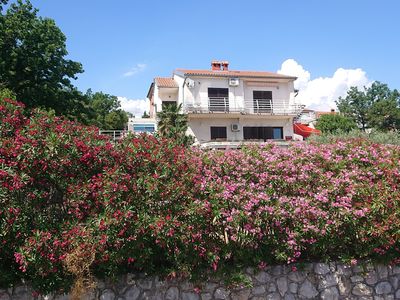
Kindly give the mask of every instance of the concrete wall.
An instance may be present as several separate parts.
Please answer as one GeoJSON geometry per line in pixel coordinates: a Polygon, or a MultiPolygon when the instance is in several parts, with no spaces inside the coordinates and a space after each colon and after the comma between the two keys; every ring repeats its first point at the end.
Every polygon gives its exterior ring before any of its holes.
{"type": "MultiPolygon", "coordinates": [[[[194,81],[195,85],[193,88],[184,87],[184,91],[179,92],[179,103],[191,104],[195,106],[208,106],[208,88],[229,88],[229,104],[230,108],[244,108],[244,100],[251,101],[253,98],[253,91],[272,91],[273,103],[279,103],[284,101],[293,104],[294,100],[294,89],[293,82],[285,83],[286,82],[276,83],[266,80],[260,82],[250,79],[239,79],[239,86],[235,87],[229,85],[228,78],[217,78],[195,77],[189,78],[194,81]]],[[[174,78],[182,87],[183,83],[183,78],[178,75],[174,75],[174,78]]]]}
{"type": "Polygon", "coordinates": [[[207,116],[203,118],[191,118],[189,124],[190,132],[196,137],[197,141],[201,143],[210,141],[211,136],[210,129],[211,126],[227,126],[227,141],[239,141],[243,140],[243,126],[255,126],[278,127],[283,127],[283,137],[288,136],[293,136],[293,129],[292,118],[288,117],[276,118],[270,118],[266,117],[262,118],[258,117],[252,118],[237,117],[225,118],[223,116],[219,117],[216,114],[211,116],[207,116]],[[231,124],[239,124],[239,131],[235,132],[231,130],[231,124]]]}
{"type": "MultiPolygon", "coordinates": [[[[289,266],[278,266],[268,267],[261,271],[251,268],[245,269],[245,276],[249,283],[250,287],[234,287],[225,285],[223,280],[212,280],[194,285],[190,282],[173,280],[161,280],[156,277],[146,277],[142,274],[127,274],[115,282],[107,281],[99,281],[95,290],[86,295],[82,295],[82,299],[121,300],[153,299],[162,300],[244,300],[248,299],[259,300],[263,299],[280,300],[312,299],[335,300],[343,299],[386,300],[400,299],[400,266],[374,265],[370,264],[353,266],[340,263],[311,263],[305,265],[300,269],[296,270],[289,266]]],[[[0,299],[5,300],[13,299],[18,300],[33,299],[32,290],[27,285],[0,291],[0,299]]],[[[57,296],[48,295],[39,298],[50,300],[55,299],[64,300],[71,298],[66,295],[57,296]]]]}

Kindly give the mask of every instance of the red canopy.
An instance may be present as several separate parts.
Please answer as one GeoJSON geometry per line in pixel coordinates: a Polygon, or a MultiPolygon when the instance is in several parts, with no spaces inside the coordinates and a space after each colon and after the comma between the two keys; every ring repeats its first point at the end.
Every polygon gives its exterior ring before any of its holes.
{"type": "Polygon", "coordinates": [[[299,123],[293,123],[294,133],[302,136],[305,138],[309,137],[311,134],[315,134],[320,135],[321,133],[321,131],[310,127],[306,125],[299,123]]]}

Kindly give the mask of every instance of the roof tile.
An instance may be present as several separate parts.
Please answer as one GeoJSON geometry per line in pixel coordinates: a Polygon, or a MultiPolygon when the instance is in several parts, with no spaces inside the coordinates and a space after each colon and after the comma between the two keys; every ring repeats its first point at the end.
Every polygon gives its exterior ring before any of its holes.
{"type": "Polygon", "coordinates": [[[156,77],[155,80],[155,82],[158,87],[165,88],[178,88],[178,85],[174,79],[169,77],[165,78],[166,77],[156,77]]]}
{"type": "Polygon", "coordinates": [[[232,71],[208,70],[197,70],[181,69],[177,69],[176,71],[184,73],[185,75],[200,76],[224,77],[245,77],[264,78],[287,79],[295,81],[296,77],[271,72],[257,71],[238,71],[230,70],[232,71]]]}

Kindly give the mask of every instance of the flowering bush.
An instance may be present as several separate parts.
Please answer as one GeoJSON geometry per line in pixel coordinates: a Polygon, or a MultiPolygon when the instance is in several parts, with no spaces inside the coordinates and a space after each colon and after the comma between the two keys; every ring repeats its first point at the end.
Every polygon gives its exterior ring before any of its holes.
{"type": "Polygon", "coordinates": [[[400,147],[377,145],[362,139],[337,142],[333,144],[294,144],[286,150],[269,143],[262,147],[249,146],[239,151],[204,151],[184,148],[166,140],[147,135],[129,136],[119,143],[112,143],[94,128],[81,126],[39,111],[25,116],[22,105],[9,100],[0,100],[0,270],[0,287],[9,286],[22,279],[27,280],[40,292],[69,289],[77,276],[89,276],[88,267],[93,275],[113,277],[122,272],[134,271],[155,272],[170,276],[194,276],[227,271],[233,267],[260,266],[276,263],[292,263],[307,260],[334,259],[383,258],[399,263],[400,201],[400,147]]]}

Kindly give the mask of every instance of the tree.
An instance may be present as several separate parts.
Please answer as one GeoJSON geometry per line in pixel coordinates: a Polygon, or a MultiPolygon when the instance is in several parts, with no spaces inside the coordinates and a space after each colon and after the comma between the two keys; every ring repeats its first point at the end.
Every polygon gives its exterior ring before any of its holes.
{"type": "Polygon", "coordinates": [[[396,100],[392,99],[387,99],[376,102],[372,105],[370,111],[368,112],[368,116],[369,124],[373,127],[377,129],[382,131],[393,130],[400,130],[400,109],[396,100]]]}
{"type": "Polygon", "coordinates": [[[344,98],[340,97],[336,102],[339,110],[342,114],[354,120],[364,131],[368,128],[378,126],[377,123],[384,130],[390,129],[393,124],[393,119],[395,119],[398,113],[400,102],[400,93],[396,90],[391,91],[387,85],[376,81],[370,87],[366,87],[362,90],[360,90],[356,87],[351,87],[344,98]],[[389,122],[378,121],[376,114],[383,112],[384,107],[393,109],[392,117],[388,118],[389,122]]]}
{"type": "Polygon", "coordinates": [[[150,115],[146,113],[148,112],[144,111],[144,114],[143,112],[142,118],[150,118],[150,115]]]}
{"type": "Polygon", "coordinates": [[[68,53],[65,45],[66,37],[51,19],[37,17],[37,10],[33,8],[29,1],[19,0],[15,3],[11,4],[9,8],[4,14],[0,12],[0,83],[15,93],[18,100],[26,104],[28,108],[37,107],[44,107],[54,109],[57,114],[64,114],[69,116],[84,108],[85,104],[81,95],[71,83],[71,79],[76,79],[76,74],[83,72],[81,64],[65,58],[68,53]]]}
{"type": "Polygon", "coordinates": [[[322,133],[330,133],[332,134],[340,132],[349,132],[352,130],[357,128],[357,124],[351,119],[347,117],[337,114],[325,114],[327,115],[322,115],[318,120],[316,126],[317,129],[321,130],[322,133]]]}
{"type": "Polygon", "coordinates": [[[182,103],[178,106],[174,104],[165,107],[162,111],[157,114],[158,118],[158,132],[160,136],[170,138],[175,140],[179,144],[190,146],[194,141],[192,136],[187,136],[186,132],[188,128],[188,123],[187,116],[180,112],[182,108],[182,103]]]}
{"type": "Polygon", "coordinates": [[[6,98],[10,99],[14,99],[15,100],[16,98],[14,93],[10,90],[6,88],[5,88],[0,85],[0,100],[2,100],[6,98]]]}
{"type": "Polygon", "coordinates": [[[86,94],[87,101],[90,108],[90,114],[88,117],[89,121],[87,122],[102,129],[110,130],[113,129],[124,129],[128,121],[128,114],[124,111],[120,109],[120,103],[117,97],[112,95],[106,94],[101,92],[97,92],[93,94],[91,90],[88,90],[86,94]]]}

